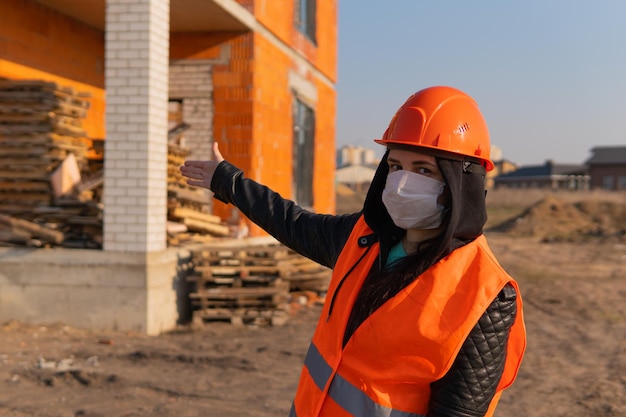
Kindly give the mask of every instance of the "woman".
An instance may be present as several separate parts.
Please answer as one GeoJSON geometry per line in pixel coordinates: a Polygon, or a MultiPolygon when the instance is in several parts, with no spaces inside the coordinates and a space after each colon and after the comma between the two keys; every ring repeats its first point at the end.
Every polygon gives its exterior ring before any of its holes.
{"type": "Polygon", "coordinates": [[[395,416],[462,417],[491,416],[503,390],[515,380],[526,342],[518,284],[499,266],[482,233],[486,219],[484,173],[493,168],[487,126],[473,98],[451,87],[432,87],[416,92],[397,111],[379,143],[388,147],[374,177],[361,212],[342,216],[316,214],[305,210],[266,187],[244,177],[242,171],[225,161],[214,143],[215,161],[188,161],[181,169],[189,184],[210,188],[218,199],[236,206],[249,218],[288,247],[334,270],[326,300],[307,355],[290,416],[395,416]]]}

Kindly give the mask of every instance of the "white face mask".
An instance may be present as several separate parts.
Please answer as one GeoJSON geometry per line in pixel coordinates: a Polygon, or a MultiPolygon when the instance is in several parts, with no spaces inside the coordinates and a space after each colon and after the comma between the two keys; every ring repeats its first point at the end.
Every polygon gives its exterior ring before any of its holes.
{"type": "Polygon", "coordinates": [[[441,223],[444,207],[437,203],[438,198],[442,193],[446,183],[408,170],[393,171],[387,176],[386,185],[382,193],[382,201],[395,224],[399,227],[405,229],[436,229],[441,223]]]}

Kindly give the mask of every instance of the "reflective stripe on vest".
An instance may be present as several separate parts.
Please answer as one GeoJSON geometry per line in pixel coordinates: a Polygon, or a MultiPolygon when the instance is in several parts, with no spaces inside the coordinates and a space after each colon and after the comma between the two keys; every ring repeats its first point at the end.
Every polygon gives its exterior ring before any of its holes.
{"type": "MultiPolygon", "coordinates": [[[[397,410],[377,404],[356,387],[339,375],[335,375],[327,396],[332,399],[347,412],[352,416],[357,417],[424,417],[424,415],[405,412],[397,410]]],[[[332,375],[332,368],[324,359],[314,344],[311,344],[307,353],[304,364],[314,382],[322,392],[332,375]]],[[[290,413],[290,417],[298,417],[293,404],[290,413]]]]}
{"type": "MultiPolygon", "coordinates": [[[[509,282],[517,291],[518,313],[510,333],[504,372],[497,389],[498,393],[511,384],[517,374],[525,346],[525,333],[522,311],[522,300],[516,283],[500,266],[490,250],[483,236],[456,250],[433,266],[369,316],[356,330],[344,347],[343,335],[354,302],[365,277],[378,256],[378,243],[368,248],[358,246],[359,237],[371,234],[362,217],[357,223],[337,262],[328,291],[328,295],[307,355],[290,415],[294,417],[337,417],[422,416],[427,414],[431,383],[445,375],[473,327],[503,287],[509,282]],[[330,301],[335,300],[335,308],[330,312],[330,301]]],[[[493,406],[487,416],[493,413],[493,406]]]]}

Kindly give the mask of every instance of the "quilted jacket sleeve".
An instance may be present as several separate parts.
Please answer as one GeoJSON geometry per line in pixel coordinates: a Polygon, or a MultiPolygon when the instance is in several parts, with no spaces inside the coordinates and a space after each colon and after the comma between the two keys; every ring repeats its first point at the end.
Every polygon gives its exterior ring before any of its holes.
{"type": "Polygon", "coordinates": [[[517,312],[516,299],[517,295],[513,286],[507,285],[487,309],[466,340],[450,370],[443,378],[431,384],[431,397],[427,417],[480,417],[484,416],[494,396],[503,372],[506,355],[506,350],[510,328],[513,324],[517,312]]]}

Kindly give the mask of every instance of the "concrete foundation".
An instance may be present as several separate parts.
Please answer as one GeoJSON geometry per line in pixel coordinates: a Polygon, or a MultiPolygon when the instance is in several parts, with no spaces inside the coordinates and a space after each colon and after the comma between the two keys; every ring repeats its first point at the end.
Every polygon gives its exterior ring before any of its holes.
{"type": "Polygon", "coordinates": [[[61,322],[72,326],[97,330],[109,329],[140,332],[155,335],[175,328],[177,324],[189,320],[190,314],[186,276],[191,254],[187,250],[171,249],[147,253],[121,253],[108,251],[56,249],[0,248],[0,322],[15,320],[33,324],[61,322]]]}

